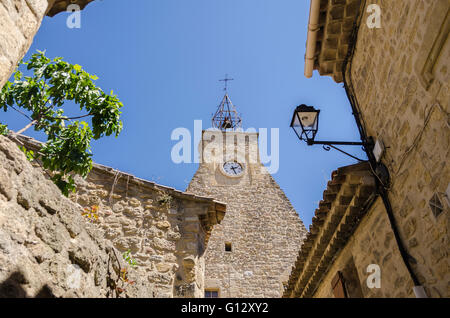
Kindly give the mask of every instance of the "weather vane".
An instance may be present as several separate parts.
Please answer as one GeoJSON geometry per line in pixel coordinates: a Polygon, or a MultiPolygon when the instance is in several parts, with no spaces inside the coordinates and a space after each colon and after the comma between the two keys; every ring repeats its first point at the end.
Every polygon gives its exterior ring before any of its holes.
{"type": "Polygon", "coordinates": [[[228,95],[227,88],[228,81],[235,80],[231,78],[228,78],[228,74],[226,74],[225,79],[218,80],[225,83],[224,91],[226,92],[216,112],[212,118],[212,126],[219,129],[223,131],[230,129],[234,130],[242,127],[242,120],[235,108],[228,95]]]}
{"type": "Polygon", "coordinates": [[[231,81],[235,79],[231,78],[228,78],[228,74],[226,74],[224,79],[218,81],[221,81],[225,83],[224,91],[227,91],[227,85],[228,81],[231,81]]]}

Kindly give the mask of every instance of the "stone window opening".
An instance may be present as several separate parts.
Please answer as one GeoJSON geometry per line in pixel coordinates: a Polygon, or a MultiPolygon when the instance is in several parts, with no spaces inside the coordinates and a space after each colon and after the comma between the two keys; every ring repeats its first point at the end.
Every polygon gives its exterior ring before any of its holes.
{"type": "Polygon", "coordinates": [[[436,193],[435,193],[429,202],[429,205],[434,216],[436,218],[442,213],[444,209],[441,201],[438,194],[436,193]]]}
{"type": "Polygon", "coordinates": [[[230,242],[225,242],[225,252],[232,252],[232,243],[230,242]]]}
{"type": "Polygon", "coordinates": [[[217,289],[205,289],[205,298],[219,298],[219,290],[217,289]]]}

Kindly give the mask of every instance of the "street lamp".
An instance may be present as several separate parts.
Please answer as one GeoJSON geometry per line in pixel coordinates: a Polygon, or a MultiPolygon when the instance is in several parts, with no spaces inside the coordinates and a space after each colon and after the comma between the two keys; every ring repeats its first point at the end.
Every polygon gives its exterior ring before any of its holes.
{"type": "Polygon", "coordinates": [[[317,110],[313,107],[302,104],[302,105],[296,107],[291,123],[291,126],[294,130],[300,140],[305,140],[311,146],[310,142],[313,142],[318,129],[318,122],[320,110],[317,110]]]}
{"type": "Polygon", "coordinates": [[[310,146],[318,144],[323,145],[323,148],[328,151],[332,148],[337,150],[359,161],[365,161],[354,156],[334,146],[335,145],[342,145],[363,146],[366,150],[370,150],[373,146],[373,141],[369,137],[369,141],[359,142],[331,141],[314,141],[318,130],[319,116],[320,110],[316,110],[313,106],[308,106],[303,104],[296,107],[291,122],[291,126],[300,140],[304,140],[310,146]]]}

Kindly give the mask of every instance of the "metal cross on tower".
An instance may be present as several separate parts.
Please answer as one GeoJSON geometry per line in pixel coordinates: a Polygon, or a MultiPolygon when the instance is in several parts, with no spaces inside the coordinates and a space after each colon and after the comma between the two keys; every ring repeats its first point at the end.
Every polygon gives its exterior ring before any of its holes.
{"type": "Polygon", "coordinates": [[[227,85],[228,81],[231,81],[235,79],[231,78],[228,78],[228,74],[226,74],[224,79],[218,81],[223,81],[225,84],[224,91],[227,91],[227,85]]]}
{"type": "Polygon", "coordinates": [[[226,92],[216,112],[212,118],[212,126],[226,132],[227,129],[231,129],[233,130],[242,127],[242,121],[228,95],[227,88],[227,82],[235,79],[228,78],[228,73],[223,80],[219,80],[225,82],[224,92],[226,92]]]}

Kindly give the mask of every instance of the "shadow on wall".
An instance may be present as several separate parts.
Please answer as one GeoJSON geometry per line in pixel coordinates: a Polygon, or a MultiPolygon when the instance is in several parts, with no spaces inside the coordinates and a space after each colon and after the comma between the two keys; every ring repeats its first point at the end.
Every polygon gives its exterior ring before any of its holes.
{"type": "MultiPolygon", "coordinates": [[[[32,298],[33,296],[28,295],[22,286],[22,285],[27,283],[27,280],[21,272],[17,271],[10,275],[7,279],[0,283],[0,298],[32,298]]],[[[49,285],[44,285],[38,293],[33,298],[56,298],[52,291],[48,286],[49,285]]]]}

